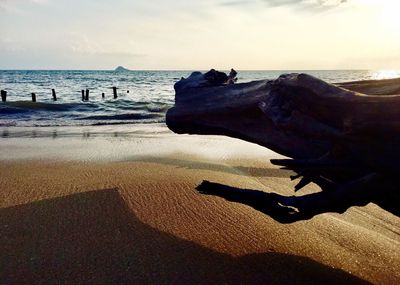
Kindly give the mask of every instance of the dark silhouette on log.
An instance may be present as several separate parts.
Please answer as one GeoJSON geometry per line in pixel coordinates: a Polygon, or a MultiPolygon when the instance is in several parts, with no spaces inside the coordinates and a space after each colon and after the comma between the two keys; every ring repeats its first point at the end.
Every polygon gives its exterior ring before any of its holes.
{"type": "Polygon", "coordinates": [[[117,91],[117,87],[112,87],[113,89],[113,93],[114,99],[117,99],[118,98],[117,91]]]}
{"type": "Polygon", "coordinates": [[[232,84],[236,83],[237,79],[237,72],[232,68],[228,76],[228,78],[226,84],[232,84]]]}
{"type": "Polygon", "coordinates": [[[57,101],[57,99],[55,89],[52,89],[52,93],[53,101],[57,101]]]}
{"type": "Polygon", "coordinates": [[[354,205],[364,205],[372,201],[398,216],[398,205],[391,202],[400,200],[394,193],[398,193],[399,184],[393,177],[398,173],[400,156],[400,95],[394,95],[400,88],[400,80],[370,81],[351,82],[333,85],[306,74],[285,74],[274,80],[263,80],[238,84],[221,85],[220,72],[212,70],[204,74],[195,71],[189,78],[181,80],[175,84],[175,106],[167,112],[166,121],[169,128],[177,133],[184,133],[210,135],[226,135],[261,145],[293,159],[273,160],[272,163],[297,173],[292,179],[300,179],[295,192],[313,181],[322,188],[323,192],[299,197],[286,197],[270,193],[248,191],[206,182],[199,186],[199,192],[219,196],[249,205],[281,221],[294,221],[309,218],[322,212],[342,212],[354,205]],[[363,94],[351,90],[363,90],[363,94]]]}
{"type": "Polygon", "coordinates": [[[237,79],[236,77],[237,73],[234,69],[231,69],[230,73],[231,74],[227,75],[223,72],[217,71],[214,69],[212,69],[203,75],[205,80],[206,85],[211,86],[219,86],[231,84],[235,83],[237,79]]]}
{"type": "Polygon", "coordinates": [[[6,102],[7,96],[7,91],[3,90],[1,90],[1,98],[2,102],[6,102]]]}
{"type": "Polygon", "coordinates": [[[35,93],[31,93],[32,101],[32,102],[36,102],[36,94],[35,93]]]}

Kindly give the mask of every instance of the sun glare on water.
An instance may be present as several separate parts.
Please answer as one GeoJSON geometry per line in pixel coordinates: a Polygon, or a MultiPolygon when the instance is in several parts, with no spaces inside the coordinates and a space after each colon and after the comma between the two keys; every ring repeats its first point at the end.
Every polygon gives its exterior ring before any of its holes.
{"type": "Polygon", "coordinates": [[[376,79],[378,80],[383,79],[400,78],[400,70],[382,70],[375,72],[372,77],[374,78],[372,79],[376,79]]]}

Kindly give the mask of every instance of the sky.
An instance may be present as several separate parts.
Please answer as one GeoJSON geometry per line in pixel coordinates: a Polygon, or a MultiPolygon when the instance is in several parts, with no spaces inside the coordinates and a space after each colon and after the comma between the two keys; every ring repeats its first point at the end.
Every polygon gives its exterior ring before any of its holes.
{"type": "Polygon", "coordinates": [[[178,0],[0,0],[0,69],[112,69],[120,65],[132,69],[145,70],[204,70],[212,68],[223,69],[235,68],[241,70],[300,70],[323,69],[400,69],[400,0],[178,0]]]}

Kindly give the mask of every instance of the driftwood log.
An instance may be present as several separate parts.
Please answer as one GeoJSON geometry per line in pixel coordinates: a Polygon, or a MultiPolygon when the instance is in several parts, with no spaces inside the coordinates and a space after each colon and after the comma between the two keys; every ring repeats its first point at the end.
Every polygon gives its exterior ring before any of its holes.
{"type": "Polygon", "coordinates": [[[399,216],[399,184],[396,175],[399,171],[400,151],[400,79],[363,81],[334,84],[330,84],[307,74],[285,74],[274,80],[263,80],[246,83],[234,84],[234,79],[227,80],[228,76],[212,69],[207,73],[194,72],[190,77],[181,80],[175,84],[175,106],[167,111],[166,120],[169,129],[180,134],[225,135],[258,144],[290,158],[271,161],[272,163],[298,173],[291,179],[300,179],[296,191],[312,182],[318,184],[324,191],[313,194],[287,197],[276,194],[235,188],[205,181],[197,187],[201,193],[220,196],[229,200],[247,204],[282,222],[290,222],[310,218],[315,215],[326,212],[343,212],[352,206],[373,202],[399,216]]]}

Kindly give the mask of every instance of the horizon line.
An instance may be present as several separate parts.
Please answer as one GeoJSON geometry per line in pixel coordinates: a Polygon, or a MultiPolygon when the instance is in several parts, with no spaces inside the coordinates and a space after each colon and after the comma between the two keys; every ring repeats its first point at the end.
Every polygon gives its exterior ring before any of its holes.
{"type": "MultiPolygon", "coordinates": [[[[252,71],[256,72],[257,71],[379,71],[400,71],[400,69],[394,69],[390,68],[386,69],[382,68],[377,69],[355,68],[345,68],[339,69],[341,68],[329,69],[293,69],[288,68],[284,69],[235,69],[238,71],[252,71]]],[[[36,69],[28,68],[24,69],[20,68],[0,68],[0,71],[115,71],[115,69],[40,69],[42,68],[36,69]]],[[[207,69],[127,69],[126,72],[133,71],[165,71],[163,72],[170,71],[207,71],[211,69],[211,68],[207,69]]],[[[230,69],[215,69],[225,71],[230,69]]]]}

